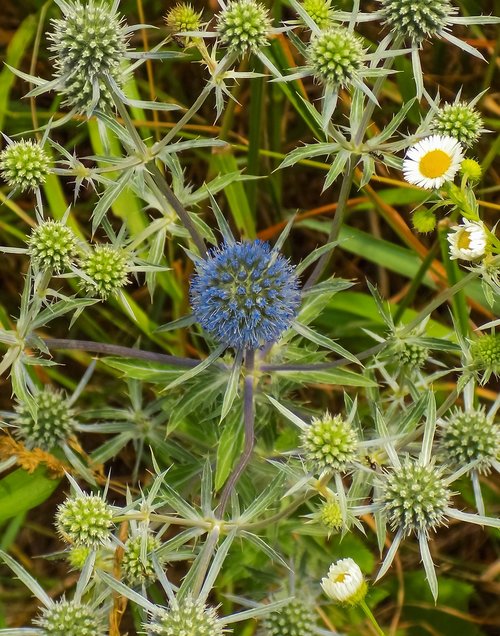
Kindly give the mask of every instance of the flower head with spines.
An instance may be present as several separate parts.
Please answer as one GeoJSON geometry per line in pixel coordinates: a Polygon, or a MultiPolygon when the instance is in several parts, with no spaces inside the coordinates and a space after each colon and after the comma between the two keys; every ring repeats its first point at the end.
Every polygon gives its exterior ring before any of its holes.
{"type": "Polygon", "coordinates": [[[113,102],[105,81],[113,81],[120,89],[124,81],[124,73],[123,64],[127,51],[129,32],[124,24],[123,18],[116,12],[118,2],[110,3],[105,0],[66,0],[58,3],[64,14],[62,18],[53,20],[53,32],[48,35],[52,44],[50,48],[55,55],[56,77],[60,77],[62,84],[61,90],[67,105],[81,113],[91,112],[96,108],[103,111],[109,110],[112,106],[113,102]]]}
{"type": "Polygon", "coordinates": [[[338,472],[344,472],[356,457],[358,444],[358,436],[352,424],[340,415],[332,416],[327,412],[322,418],[314,418],[310,425],[303,432],[301,438],[301,445],[307,462],[319,470],[328,469],[338,472]]]}
{"type": "Polygon", "coordinates": [[[200,28],[202,12],[196,12],[192,5],[189,3],[183,3],[181,2],[176,5],[166,14],[165,21],[169,29],[175,34],[186,31],[196,31],[200,28]]]}
{"type": "Polygon", "coordinates": [[[69,268],[73,261],[74,256],[76,255],[77,241],[73,231],[60,221],[56,221],[49,220],[43,222],[34,228],[28,241],[28,251],[32,261],[39,269],[44,270],[52,269],[57,273],[63,272],[69,268]]]}
{"type": "Polygon", "coordinates": [[[442,454],[453,468],[459,468],[472,462],[476,462],[472,470],[476,470],[481,474],[489,474],[493,465],[498,467],[500,460],[500,425],[491,417],[487,416],[484,407],[479,409],[465,410],[461,408],[456,408],[442,424],[439,446],[442,454]]]}
{"type": "Polygon", "coordinates": [[[456,139],[469,149],[477,141],[484,130],[482,117],[473,106],[464,102],[457,102],[455,103],[447,103],[437,110],[431,123],[431,128],[437,133],[444,136],[448,136],[456,139]]]}
{"type": "Polygon", "coordinates": [[[37,393],[35,398],[36,418],[34,419],[32,411],[26,403],[20,402],[15,406],[16,416],[13,422],[17,429],[16,435],[22,439],[27,449],[38,448],[49,451],[62,441],[66,440],[72,433],[76,424],[73,411],[64,393],[48,386],[37,393]]]}
{"type": "Polygon", "coordinates": [[[272,25],[267,8],[255,0],[230,0],[217,17],[217,31],[220,42],[239,55],[244,55],[247,51],[257,50],[269,44],[268,39],[272,29],[272,25]]]}
{"type": "Polygon", "coordinates": [[[207,606],[201,600],[188,596],[181,601],[177,601],[171,606],[169,610],[165,610],[157,616],[155,620],[146,626],[148,633],[163,636],[222,636],[228,632],[219,620],[215,608],[207,606]]]}
{"type": "Polygon", "coordinates": [[[264,242],[256,240],[223,244],[220,248],[213,248],[205,259],[196,262],[196,272],[191,281],[190,296],[194,316],[204,329],[218,342],[238,350],[256,349],[278,339],[291,325],[297,314],[300,301],[299,281],[292,267],[284,257],[264,242]]]}
{"type": "Polygon", "coordinates": [[[312,38],[306,52],[307,61],[313,71],[315,78],[321,83],[338,87],[345,87],[356,78],[363,66],[363,60],[365,52],[361,39],[345,27],[338,26],[329,29],[312,38]]]}
{"type": "Polygon", "coordinates": [[[314,636],[316,633],[316,617],[312,606],[295,597],[281,608],[270,613],[266,617],[263,622],[261,636],[314,636]]]}
{"type": "Polygon", "coordinates": [[[69,601],[63,599],[50,606],[43,609],[40,615],[34,622],[42,628],[44,635],[51,636],[105,636],[107,631],[100,617],[93,606],[75,600],[69,601]]]}
{"type": "Polygon", "coordinates": [[[450,0],[380,0],[382,14],[388,27],[399,35],[418,43],[429,37],[439,35],[448,24],[448,19],[456,13],[457,9],[453,7],[450,0]]]}
{"type": "Polygon", "coordinates": [[[144,560],[141,555],[142,547],[144,540],[142,534],[138,534],[129,538],[125,544],[122,562],[122,570],[124,577],[129,584],[133,585],[153,582],[157,577],[154,569],[154,565],[150,554],[160,547],[160,542],[155,536],[151,535],[145,536],[146,546],[146,552],[144,560]]]}
{"type": "Polygon", "coordinates": [[[95,245],[92,250],[83,254],[80,260],[80,265],[81,269],[86,276],[84,280],[84,284],[89,294],[96,295],[105,300],[110,296],[114,295],[120,291],[128,282],[128,277],[129,257],[126,251],[122,248],[107,244],[95,245]]]}
{"type": "Polygon", "coordinates": [[[479,372],[483,372],[481,382],[484,383],[488,381],[492,374],[497,377],[500,376],[500,334],[494,333],[485,334],[471,343],[469,352],[472,362],[472,368],[479,372]]]}
{"type": "Polygon", "coordinates": [[[332,25],[334,12],[331,5],[331,0],[304,0],[302,4],[303,8],[320,29],[325,30],[329,28],[332,25]]]}
{"type": "Polygon", "coordinates": [[[78,547],[82,546],[95,549],[104,544],[110,539],[110,530],[113,524],[113,509],[99,496],[81,492],[69,498],[59,506],[56,515],[56,526],[59,533],[64,540],[78,547]]]}
{"type": "Polygon", "coordinates": [[[52,166],[52,160],[40,143],[30,140],[22,140],[15,142],[11,141],[7,147],[0,154],[0,173],[2,177],[11,188],[18,191],[23,192],[30,189],[36,189],[44,184],[52,166]]]}

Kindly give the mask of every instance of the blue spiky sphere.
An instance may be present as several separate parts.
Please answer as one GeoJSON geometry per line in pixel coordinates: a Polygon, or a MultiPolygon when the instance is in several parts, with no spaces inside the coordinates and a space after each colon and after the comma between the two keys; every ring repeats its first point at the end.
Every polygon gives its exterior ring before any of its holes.
{"type": "Polygon", "coordinates": [[[210,251],[206,259],[196,264],[196,272],[191,281],[191,304],[195,318],[216,341],[239,350],[254,349],[276,340],[289,327],[296,316],[300,302],[299,282],[293,268],[286,259],[266,243],[258,240],[223,245],[210,251]]]}

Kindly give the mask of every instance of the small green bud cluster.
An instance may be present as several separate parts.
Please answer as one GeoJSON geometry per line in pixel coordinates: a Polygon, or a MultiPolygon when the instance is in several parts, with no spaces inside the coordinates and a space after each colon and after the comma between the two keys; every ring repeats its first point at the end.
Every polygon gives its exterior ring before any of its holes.
{"type": "Polygon", "coordinates": [[[418,43],[429,37],[439,35],[446,26],[449,17],[453,15],[456,11],[449,0],[379,0],[381,6],[381,11],[389,28],[393,30],[396,34],[418,43]]]}
{"type": "Polygon", "coordinates": [[[139,534],[129,538],[125,544],[125,548],[122,561],[122,571],[126,580],[130,585],[134,585],[153,582],[157,578],[154,568],[151,553],[160,547],[161,544],[157,538],[151,535],[147,537],[146,555],[145,559],[141,559],[141,548],[143,541],[143,537],[139,534]]]}
{"type": "Polygon", "coordinates": [[[52,162],[50,157],[39,143],[29,140],[22,140],[9,144],[0,154],[0,172],[2,177],[11,188],[19,190],[21,192],[31,189],[35,189],[44,184],[52,166],[52,162]]]}
{"type": "Polygon", "coordinates": [[[472,343],[470,349],[470,354],[472,358],[474,368],[485,372],[485,379],[489,378],[491,374],[500,375],[500,334],[485,334],[472,343]]]}
{"type": "Polygon", "coordinates": [[[331,6],[331,0],[304,0],[302,4],[304,9],[321,30],[325,30],[329,28],[333,21],[333,10],[331,6]]]}
{"type": "Polygon", "coordinates": [[[207,606],[201,601],[188,596],[182,601],[161,614],[157,617],[156,621],[147,625],[147,629],[149,633],[164,636],[222,636],[227,632],[220,623],[215,609],[207,606]]]}
{"type": "Polygon", "coordinates": [[[431,124],[432,129],[438,133],[447,136],[455,138],[465,146],[470,147],[477,141],[481,134],[483,123],[482,118],[475,108],[465,103],[448,103],[438,110],[431,124]]]}
{"type": "Polygon", "coordinates": [[[399,363],[402,365],[414,368],[420,368],[425,364],[429,356],[429,350],[425,347],[413,342],[408,342],[400,341],[398,349],[398,355],[399,363]]]}
{"type": "Polygon", "coordinates": [[[451,497],[451,493],[443,479],[441,470],[431,465],[424,465],[407,457],[398,468],[394,468],[392,472],[385,474],[385,482],[381,485],[383,510],[387,516],[391,529],[395,531],[402,529],[405,535],[415,532],[422,532],[426,533],[444,523],[447,506],[451,497]]]}
{"type": "Polygon", "coordinates": [[[339,532],[344,526],[344,522],[340,505],[336,498],[326,502],[325,502],[319,511],[318,517],[321,523],[331,532],[339,532]]]}
{"type": "Polygon", "coordinates": [[[298,599],[293,599],[284,606],[277,610],[268,614],[263,623],[263,636],[312,636],[316,633],[316,617],[311,606],[298,599]]]}
{"type": "Polygon", "coordinates": [[[59,506],[56,515],[56,527],[64,540],[78,547],[82,546],[94,549],[107,542],[110,537],[110,529],[113,524],[113,512],[111,508],[101,497],[82,493],[66,500],[63,504],[59,506]]]}
{"type": "Polygon", "coordinates": [[[76,238],[72,230],[61,222],[49,220],[43,222],[35,228],[34,228],[28,241],[29,253],[33,263],[41,270],[47,270],[52,269],[59,273],[67,270],[70,266],[76,253],[77,243],[76,238]]]}
{"type": "Polygon", "coordinates": [[[474,468],[483,474],[488,474],[493,464],[500,460],[500,425],[491,418],[487,417],[484,409],[465,411],[458,409],[444,422],[440,442],[441,450],[447,461],[455,468],[461,467],[473,461],[477,462],[474,468]]]}
{"type": "Polygon", "coordinates": [[[268,38],[271,28],[271,23],[268,10],[264,5],[253,0],[230,0],[225,7],[217,17],[217,31],[221,42],[240,55],[244,54],[250,50],[256,50],[268,45],[268,38]]]}
{"type": "Polygon", "coordinates": [[[116,248],[110,245],[105,244],[101,245],[97,245],[90,251],[84,254],[81,258],[80,265],[82,270],[90,280],[85,280],[85,286],[89,294],[96,295],[105,300],[110,296],[115,294],[124,286],[128,283],[128,256],[125,250],[121,248],[116,248]]]}
{"type": "Polygon", "coordinates": [[[202,12],[198,13],[194,10],[191,4],[185,3],[179,3],[166,14],[165,21],[168,28],[174,33],[197,31],[200,29],[202,12]]]}
{"type": "Polygon", "coordinates": [[[44,636],[105,636],[106,630],[95,609],[89,605],[74,601],[70,601],[62,600],[44,609],[35,623],[42,628],[44,636]]]}
{"type": "Polygon", "coordinates": [[[302,446],[307,462],[313,465],[317,470],[331,469],[337,472],[344,472],[356,456],[358,439],[356,432],[352,426],[339,415],[332,417],[328,412],[321,418],[314,418],[310,425],[302,434],[302,446]]]}
{"type": "Polygon", "coordinates": [[[20,402],[15,406],[16,416],[14,423],[17,428],[17,433],[27,448],[40,448],[48,452],[62,441],[67,439],[72,433],[76,423],[73,410],[71,409],[63,392],[55,390],[50,387],[46,387],[37,394],[35,404],[36,416],[35,420],[26,403],[20,402]]]}
{"type": "Polygon", "coordinates": [[[53,20],[54,32],[48,35],[52,43],[51,50],[55,53],[56,74],[65,82],[62,91],[66,98],[66,103],[71,107],[76,107],[78,111],[84,113],[93,102],[97,91],[99,100],[95,106],[102,110],[109,110],[113,103],[104,79],[108,78],[120,87],[123,83],[123,72],[122,65],[127,48],[127,36],[124,30],[121,17],[116,13],[116,3],[111,3],[106,0],[90,0],[83,2],[79,0],[66,0],[62,9],[64,14],[63,18],[53,20]]]}
{"type": "Polygon", "coordinates": [[[348,29],[340,26],[328,30],[314,37],[308,46],[306,53],[308,64],[312,67],[315,78],[322,83],[342,87],[348,85],[362,67],[364,52],[362,41],[348,29]]]}

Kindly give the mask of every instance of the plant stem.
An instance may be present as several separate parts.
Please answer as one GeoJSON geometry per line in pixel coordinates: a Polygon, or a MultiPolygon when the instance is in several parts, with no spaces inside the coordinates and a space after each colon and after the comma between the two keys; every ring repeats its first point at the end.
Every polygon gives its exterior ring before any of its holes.
{"type": "Polygon", "coordinates": [[[373,614],[367,605],[365,600],[362,600],[360,604],[360,605],[363,610],[363,611],[367,617],[370,621],[379,636],[385,636],[384,632],[383,632],[373,614]]]}
{"type": "Polygon", "coordinates": [[[246,373],[244,383],[244,420],[245,442],[243,452],[233,472],[229,478],[222,493],[218,511],[219,517],[222,518],[231,494],[250,460],[254,446],[254,422],[255,416],[254,393],[254,374],[255,354],[255,350],[247,350],[245,356],[245,367],[246,373]]]}

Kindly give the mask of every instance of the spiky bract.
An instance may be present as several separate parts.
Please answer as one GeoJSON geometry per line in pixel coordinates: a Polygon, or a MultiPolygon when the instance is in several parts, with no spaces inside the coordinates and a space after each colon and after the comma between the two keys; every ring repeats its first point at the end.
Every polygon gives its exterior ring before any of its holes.
{"type": "Polygon", "coordinates": [[[53,269],[58,273],[68,269],[71,264],[76,251],[77,242],[74,234],[71,229],[61,222],[49,220],[42,223],[34,228],[28,241],[29,253],[33,263],[40,269],[44,270],[53,269]]]}
{"type": "Polygon", "coordinates": [[[76,546],[84,546],[94,549],[107,542],[110,536],[110,529],[113,524],[113,513],[111,508],[101,497],[82,493],[68,499],[58,507],[56,515],[56,527],[64,540],[76,546]]]}
{"type": "Polygon", "coordinates": [[[241,55],[250,50],[256,50],[268,45],[268,40],[271,24],[267,8],[262,4],[253,0],[229,0],[226,7],[217,15],[217,30],[220,41],[234,51],[241,55]]]}
{"type": "Polygon", "coordinates": [[[42,628],[44,636],[104,636],[107,632],[95,609],[89,605],[75,601],[70,601],[62,600],[49,607],[45,608],[39,617],[34,622],[42,628]]]}
{"type": "Polygon", "coordinates": [[[50,157],[39,143],[29,140],[22,140],[9,144],[0,154],[0,173],[7,184],[13,189],[19,190],[21,192],[31,189],[35,189],[44,184],[52,166],[52,162],[50,157]]]}
{"type": "Polygon", "coordinates": [[[315,418],[303,433],[301,441],[306,461],[312,465],[316,470],[329,469],[339,472],[344,472],[356,457],[358,440],[356,432],[350,423],[343,419],[341,415],[332,416],[327,412],[322,418],[315,418]]]}
{"type": "Polygon", "coordinates": [[[347,86],[357,75],[363,65],[364,50],[362,42],[359,38],[346,28],[339,26],[328,30],[314,37],[307,48],[306,55],[308,63],[311,67],[315,77],[319,82],[337,87],[347,86]]]}
{"type": "Polygon", "coordinates": [[[227,631],[223,627],[218,618],[216,610],[212,607],[208,607],[201,601],[188,596],[171,608],[158,615],[155,621],[147,625],[148,632],[162,636],[223,636],[227,631]]]}
{"type": "Polygon", "coordinates": [[[427,38],[440,34],[446,26],[449,18],[455,14],[456,10],[449,0],[379,0],[381,7],[381,11],[389,28],[398,35],[417,43],[427,38]]]}
{"type": "Polygon", "coordinates": [[[298,599],[293,599],[279,609],[268,614],[263,622],[263,627],[262,636],[312,636],[316,633],[315,629],[316,623],[316,617],[311,606],[298,599]]]}
{"type": "Polygon", "coordinates": [[[85,280],[84,284],[89,294],[96,295],[103,299],[115,294],[124,286],[128,283],[128,255],[123,249],[114,247],[110,245],[105,244],[101,245],[97,245],[90,251],[84,254],[81,258],[80,267],[90,280],[85,280]]]}
{"type": "Polygon", "coordinates": [[[190,296],[194,315],[203,328],[217,341],[239,350],[254,349],[278,339],[283,332],[289,328],[297,313],[300,300],[298,279],[288,261],[264,242],[258,241],[224,244],[220,248],[211,250],[206,259],[196,264],[196,273],[191,281],[190,296]]]}
{"type": "Polygon", "coordinates": [[[23,441],[26,447],[30,449],[37,447],[49,451],[62,441],[67,439],[72,433],[76,424],[73,411],[70,407],[64,393],[47,386],[44,390],[37,393],[33,406],[36,415],[35,419],[27,403],[21,402],[15,406],[16,416],[14,423],[17,428],[17,434],[23,441]]]}

